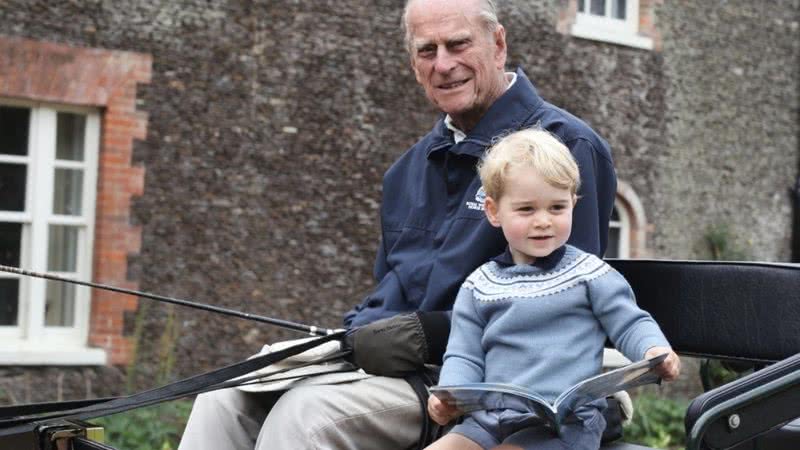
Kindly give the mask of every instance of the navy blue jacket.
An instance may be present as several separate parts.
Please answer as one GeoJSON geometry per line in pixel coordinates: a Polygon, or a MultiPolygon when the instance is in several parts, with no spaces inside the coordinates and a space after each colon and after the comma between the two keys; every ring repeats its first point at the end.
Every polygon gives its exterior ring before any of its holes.
{"type": "Polygon", "coordinates": [[[346,327],[360,326],[376,320],[407,312],[450,311],[460,286],[467,276],[479,266],[504,251],[507,244],[501,230],[490,225],[482,209],[482,191],[475,165],[494,138],[509,132],[536,125],[558,136],[572,152],[580,168],[581,184],[578,203],[574,209],[572,235],[567,243],[601,257],[606,247],[609,221],[616,190],[616,178],[608,144],[581,120],[543,100],[522,70],[518,68],[516,82],[499,98],[461,142],[455,145],[452,133],[441,118],[432,130],[396,161],[384,175],[381,216],[382,236],[374,271],[378,286],[360,304],[346,314],[344,321],[346,327]]]}

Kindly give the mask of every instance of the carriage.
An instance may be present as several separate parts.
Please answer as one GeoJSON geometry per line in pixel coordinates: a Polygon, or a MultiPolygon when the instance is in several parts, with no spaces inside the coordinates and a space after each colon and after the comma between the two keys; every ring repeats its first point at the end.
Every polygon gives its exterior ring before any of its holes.
{"type": "MultiPolygon", "coordinates": [[[[686,412],[687,449],[787,450],[800,448],[800,285],[800,264],[614,259],[607,261],[625,276],[633,288],[640,306],[652,314],[678,353],[682,355],[726,361],[754,367],[751,374],[705,392],[692,400],[686,412]]],[[[94,418],[237,384],[230,380],[331,340],[341,339],[344,332],[308,327],[308,331],[323,336],[295,346],[196,376],[159,388],[125,397],[0,407],[0,449],[23,450],[112,449],[101,442],[102,431],[87,421],[94,418]]],[[[612,450],[648,450],[644,446],[612,440],[601,448],[612,450]]],[[[270,318],[262,321],[283,326],[295,326],[290,322],[270,318]]],[[[85,283],[96,288],[108,287],[85,283]]]]}

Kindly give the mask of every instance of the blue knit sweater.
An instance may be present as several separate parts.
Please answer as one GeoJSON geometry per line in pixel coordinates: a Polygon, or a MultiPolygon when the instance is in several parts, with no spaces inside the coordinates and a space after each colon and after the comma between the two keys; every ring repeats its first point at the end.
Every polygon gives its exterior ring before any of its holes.
{"type": "Polygon", "coordinates": [[[634,361],[642,359],[646,351],[653,346],[669,346],[668,342],[652,317],[637,306],[630,286],[622,276],[599,258],[568,245],[554,253],[555,260],[547,264],[515,265],[494,260],[482,265],[467,278],[458,294],[453,311],[452,326],[439,382],[440,386],[476,382],[508,383],[529,388],[551,401],[570,386],[601,372],[603,349],[607,336],[624,355],[634,361]]]}

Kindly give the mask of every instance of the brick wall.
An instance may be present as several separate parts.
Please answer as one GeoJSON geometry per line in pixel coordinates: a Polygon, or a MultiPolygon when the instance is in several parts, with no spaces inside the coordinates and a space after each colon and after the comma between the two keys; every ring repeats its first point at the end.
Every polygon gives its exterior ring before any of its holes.
{"type": "MultiPolygon", "coordinates": [[[[639,10],[638,19],[638,34],[653,40],[653,51],[660,51],[662,43],[661,36],[655,22],[655,11],[657,6],[661,4],[664,0],[640,0],[638,6],[639,10]]],[[[562,0],[558,9],[557,18],[555,29],[560,33],[567,35],[571,34],[572,27],[575,22],[576,13],[578,8],[578,0],[562,0]]]]}
{"type": "MultiPolygon", "coordinates": [[[[0,96],[64,104],[92,106],[102,109],[102,123],[96,208],[93,281],[133,289],[139,285],[127,280],[127,259],[129,254],[138,252],[141,244],[141,227],[130,225],[131,196],[142,195],[145,168],[131,164],[132,140],[146,138],[147,116],[136,110],[136,85],[150,81],[151,56],[139,53],[83,48],[54,43],[10,37],[0,35],[0,96]]],[[[111,364],[126,364],[131,357],[132,343],[123,334],[123,313],[136,310],[137,300],[130,296],[94,290],[92,297],[89,339],[89,345],[105,348],[111,364]]]]}

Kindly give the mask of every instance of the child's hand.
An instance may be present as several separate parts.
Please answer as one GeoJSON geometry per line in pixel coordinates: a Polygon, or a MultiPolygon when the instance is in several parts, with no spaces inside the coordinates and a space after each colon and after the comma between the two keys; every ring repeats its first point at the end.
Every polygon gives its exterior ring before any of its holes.
{"type": "Polygon", "coordinates": [[[681,363],[677,354],[668,347],[660,347],[656,346],[647,350],[645,354],[645,358],[649,358],[657,356],[666,352],[668,355],[659,365],[655,367],[656,373],[666,381],[671,381],[676,380],[680,372],[681,363]]]}
{"type": "Polygon", "coordinates": [[[443,401],[434,395],[429,395],[427,410],[430,416],[438,425],[445,425],[452,420],[460,415],[459,410],[454,406],[443,401]]]}

